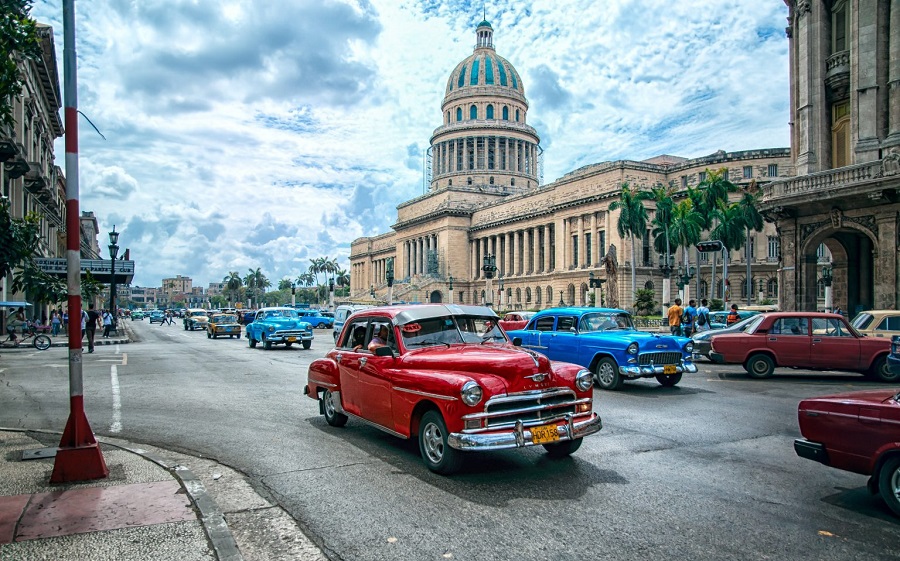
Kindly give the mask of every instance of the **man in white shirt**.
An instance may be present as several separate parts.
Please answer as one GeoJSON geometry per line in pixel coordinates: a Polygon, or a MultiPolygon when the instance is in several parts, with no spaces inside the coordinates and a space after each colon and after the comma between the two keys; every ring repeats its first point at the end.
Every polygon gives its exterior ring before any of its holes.
{"type": "Polygon", "coordinates": [[[710,311],[708,307],[708,303],[707,299],[701,299],[701,306],[697,308],[697,317],[695,323],[697,332],[702,332],[710,329],[709,322],[709,315],[710,311]]]}

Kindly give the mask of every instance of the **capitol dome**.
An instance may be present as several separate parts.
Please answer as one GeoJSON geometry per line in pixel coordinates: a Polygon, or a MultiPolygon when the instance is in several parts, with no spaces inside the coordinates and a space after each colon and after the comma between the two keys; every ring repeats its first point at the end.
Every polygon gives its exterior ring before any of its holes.
{"type": "Polygon", "coordinates": [[[476,29],[477,42],[474,53],[459,63],[455,68],[448,79],[445,95],[449,95],[453,92],[480,86],[492,86],[511,89],[524,97],[524,89],[521,78],[511,63],[494,52],[492,40],[493,30],[489,22],[483,20],[476,29]]]}

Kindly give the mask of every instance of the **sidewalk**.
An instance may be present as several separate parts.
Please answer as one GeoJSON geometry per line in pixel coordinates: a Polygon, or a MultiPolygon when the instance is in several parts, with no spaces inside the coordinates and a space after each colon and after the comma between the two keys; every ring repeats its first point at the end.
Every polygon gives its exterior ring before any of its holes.
{"type": "MultiPolygon", "coordinates": [[[[102,338],[103,329],[97,329],[94,342],[95,346],[122,344],[126,344],[132,341],[132,333],[129,326],[126,322],[131,320],[124,318],[119,321],[117,332],[112,333],[109,338],[102,338]]],[[[51,338],[51,347],[68,347],[68,335],[61,331],[58,335],[54,336],[47,332],[44,333],[51,338]]],[[[17,351],[34,351],[33,339],[29,339],[18,347],[1,347],[0,352],[17,351]]],[[[83,351],[87,353],[87,337],[83,334],[82,341],[83,351]]]]}
{"type": "Polygon", "coordinates": [[[44,559],[105,561],[122,560],[276,560],[327,561],[325,555],[310,541],[286,512],[257,494],[241,474],[215,461],[137,445],[115,439],[98,437],[110,476],[96,481],[50,485],[59,433],[0,428],[0,560],[35,561],[44,559]]]}

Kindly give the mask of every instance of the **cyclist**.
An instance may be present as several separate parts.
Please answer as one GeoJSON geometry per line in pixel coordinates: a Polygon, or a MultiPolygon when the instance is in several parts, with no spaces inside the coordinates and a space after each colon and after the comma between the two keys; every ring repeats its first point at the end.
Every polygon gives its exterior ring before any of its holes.
{"type": "Polygon", "coordinates": [[[24,331],[24,327],[26,324],[26,319],[24,309],[24,307],[20,307],[15,311],[10,313],[7,319],[7,331],[9,335],[9,339],[15,343],[15,346],[18,346],[18,340],[15,332],[17,327],[24,331]]]}

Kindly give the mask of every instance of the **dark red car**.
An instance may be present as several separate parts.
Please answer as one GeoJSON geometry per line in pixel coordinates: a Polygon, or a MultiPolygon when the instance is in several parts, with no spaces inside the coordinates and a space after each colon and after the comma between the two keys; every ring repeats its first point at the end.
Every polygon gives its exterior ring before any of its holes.
{"type": "Polygon", "coordinates": [[[893,389],[855,392],[803,400],[798,407],[799,426],[803,438],[795,440],[794,449],[799,456],[819,462],[831,467],[870,476],[868,487],[874,493],[879,493],[894,513],[900,516],[900,392],[893,389]]]}
{"type": "Polygon", "coordinates": [[[544,355],[512,345],[498,323],[499,317],[487,306],[431,305],[379,307],[355,312],[345,323],[335,348],[310,365],[304,394],[320,402],[320,411],[330,425],[340,427],[352,416],[399,438],[417,438],[423,461],[430,470],[448,475],[460,467],[463,451],[501,450],[542,444],[551,457],[564,457],[578,450],[583,437],[601,430],[601,419],[593,410],[593,373],[575,364],[549,361],[544,355]]]}
{"type": "Polygon", "coordinates": [[[839,370],[860,372],[879,380],[892,383],[900,381],[900,375],[892,372],[887,363],[887,358],[891,348],[890,341],[883,338],[866,337],[857,332],[841,315],[809,312],[775,312],[763,314],[763,320],[743,333],[727,334],[712,336],[710,359],[719,364],[741,364],[752,378],[766,378],[773,374],[775,367],[791,367],[815,370],[839,370]]]}
{"type": "Polygon", "coordinates": [[[530,319],[534,316],[536,312],[524,311],[522,312],[510,312],[504,315],[503,319],[500,320],[500,326],[506,331],[523,329],[530,319]]]}

